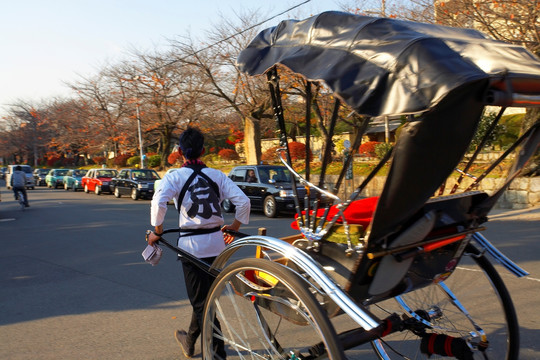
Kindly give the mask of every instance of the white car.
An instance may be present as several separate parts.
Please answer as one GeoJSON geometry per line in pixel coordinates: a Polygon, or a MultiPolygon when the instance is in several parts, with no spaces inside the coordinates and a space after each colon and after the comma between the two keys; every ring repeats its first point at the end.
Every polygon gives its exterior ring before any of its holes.
{"type": "Polygon", "coordinates": [[[35,181],[33,175],[32,169],[33,168],[28,165],[8,165],[8,167],[6,177],[6,185],[7,189],[11,189],[11,177],[14,171],[16,166],[20,166],[22,171],[25,173],[26,177],[26,188],[30,189],[34,189],[35,185],[35,181]]]}

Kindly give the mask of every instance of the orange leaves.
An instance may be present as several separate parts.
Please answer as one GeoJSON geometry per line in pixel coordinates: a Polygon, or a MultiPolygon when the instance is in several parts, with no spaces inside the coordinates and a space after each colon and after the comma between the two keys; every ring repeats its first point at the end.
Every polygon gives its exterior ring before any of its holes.
{"type": "Polygon", "coordinates": [[[240,92],[244,91],[248,85],[246,82],[241,79],[239,79],[236,84],[233,90],[233,94],[235,95],[239,93],[240,92]]]}
{"type": "MultiPolygon", "coordinates": [[[[296,142],[292,141],[294,142],[289,142],[289,149],[292,161],[303,160],[306,158],[306,148],[305,144],[298,142],[296,142]]],[[[312,159],[312,155],[310,152],[309,156],[310,160],[312,159]]]]}
{"type": "Polygon", "coordinates": [[[152,75],[151,79],[156,83],[157,83],[163,86],[164,84],[165,86],[165,79],[161,78],[157,77],[159,76],[153,75],[152,75]]]}
{"type": "Polygon", "coordinates": [[[181,162],[182,158],[178,151],[174,151],[169,155],[167,160],[170,165],[174,165],[181,162]]]}
{"type": "Polygon", "coordinates": [[[232,145],[236,144],[243,141],[244,139],[244,132],[240,130],[233,130],[231,127],[230,131],[230,135],[227,137],[226,142],[227,144],[232,145]]]}
{"type": "Polygon", "coordinates": [[[239,155],[237,154],[235,150],[231,149],[222,149],[218,152],[218,156],[227,161],[237,160],[239,159],[239,155]]]}

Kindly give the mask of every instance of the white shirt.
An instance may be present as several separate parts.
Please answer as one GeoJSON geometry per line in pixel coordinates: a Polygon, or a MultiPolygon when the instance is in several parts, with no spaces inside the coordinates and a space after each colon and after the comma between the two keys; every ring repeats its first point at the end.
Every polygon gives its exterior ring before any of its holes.
{"type": "MultiPolygon", "coordinates": [[[[200,229],[220,227],[224,225],[224,220],[221,213],[220,202],[224,199],[229,199],[236,207],[235,218],[243,224],[249,224],[250,204],[249,199],[236,184],[221,171],[210,168],[203,168],[202,172],[215,182],[219,189],[219,202],[212,202],[209,198],[215,192],[209,192],[206,186],[201,186],[200,180],[205,179],[198,174],[188,186],[188,190],[181,201],[179,220],[179,227],[183,229],[200,229]],[[193,202],[199,199],[205,199],[198,204],[193,202]]],[[[179,207],[178,200],[181,190],[194,170],[184,167],[166,174],[155,191],[151,204],[151,226],[157,226],[162,224],[167,210],[167,202],[173,198],[177,210],[179,207]]],[[[218,231],[213,233],[178,237],[178,247],[200,258],[211,257],[219,255],[225,247],[222,231],[218,231]]]]}

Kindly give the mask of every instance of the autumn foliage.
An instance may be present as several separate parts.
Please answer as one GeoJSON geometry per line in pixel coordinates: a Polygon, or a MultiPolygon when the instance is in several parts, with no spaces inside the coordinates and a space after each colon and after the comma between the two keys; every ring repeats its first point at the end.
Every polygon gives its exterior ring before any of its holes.
{"type": "Polygon", "coordinates": [[[226,142],[226,143],[230,145],[234,145],[244,140],[244,132],[240,130],[231,130],[231,134],[227,137],[226,142]]]}
{"type": "MultiPolygon", "coordinates": [[[[292,162],[293,161],[304,161],[306,157],[306,149],[305,144],[298,142],[291,142],[288,144],[292,162]]],[[[261,160],[271,162],[279,160],[277,150],[281,146],[275,146],[268,149],[262,154],[261,160]]],[[[313,157],[312,153],[310,152],[309,160],[311,161],[313,157]]]]}
{"type": "Polygon", "coordinates": [[[181,162],[182,160],[182,158],[178,151],[174,151],[169,155],[167,160],[170,165],[174,165],[181,162]]]}
{"type": "Polygon", "coordinates": [[[218,152],[218,156],[222,159],[228,161],[235,160],[239,160],[239,156],[237,152],[235,150],[231,149],[222,149],[218,152]]]}
{"type": "Polygon", "coordinates": [[[127,154],[123,154],[116,156],[114,159],[114,164],[117,166],[121,167],[125,167],[127,163],[127,160],[133,155],[127,154]]]}
{"type": "Polygon", "coordinates": [[[269,162],[277,161],[278,159],[276,150],[280,147],[279,146],[275,146],[275,147],[270,148],[263,152],[261,158],[262,161],[269,162]]]}
{"type": "Polygon", "coordinates": [[[49,167],[53,167],[60,166],[61,160],[62,159],[58,156],[50,156],[47,160],[47,166],[49,167]]]}
{"type": "Polygon", "coordinates": [[[91,159],[93,160],[95,164],[101,164],[105,163],[105,159],[106,160],[104,156],[95,156],[91,159]]]}
{"type": "Polygon", "coordinates": [[[368,141],[370,142],[363,143],[359,148],[359,154],[365,156],[371,157],[375,157],[376,155],[376,150],[375,152],[376,145],[377,145],[381,142],[373,141],[368,141]]]}
{"type": "MultiPolygon", "coordinates": [[[[293,161],[302,160],[306,160],[306,148],[305,144],[298,142],[291,142],[288,144],[292,162],[293,161]]],[[[309,157],[310,162],[312,158],[312,153],[310,152],[309,157]]]]}

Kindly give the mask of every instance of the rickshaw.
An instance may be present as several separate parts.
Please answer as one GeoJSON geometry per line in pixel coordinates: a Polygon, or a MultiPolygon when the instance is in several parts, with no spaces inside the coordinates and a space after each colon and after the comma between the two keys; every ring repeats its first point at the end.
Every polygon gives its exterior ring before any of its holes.
{"type": "MultiPolygon", "coordinates": [[[[540,60],[524,48],[491,39],[475,30],[334,12],[327,12],[302,20],[286,20],[259,33],[238,57],[238,68],[250,76],[266,75],[280,138],[279,158],[299,182],[291,181],[296,195],[298,186],[306,187],[306,199],[295,197],[297,235],[279,239],[269,235],[239,235],[211,264],[206,264],[161,239],[164,244],[216,276],[207,298],[202,339],[203,359],[219,358],[213,351],[216,341],[225,341],[228,359],[332,359],[359,358],[372,351],[381,359],[433,359],[453,357],[459,359],[517,359],[519,351],[519,326],[510,294],[492,261],[519,277],[529,274],[499,252],[482,234],[488,214],[537,149],[540,140],[539,119],[483,173],[469,182],[465,180],[482,147],[465,157],[486,106],[501,108],[490,128],[494,128],[507,107],[540,107],[540,60]],[[333,93],[335,102],[318,184],[293,166],[289,152],[278,69],[284,67],[311,82],[323,82],[333,93]],[[346,200],[336,195],[355,152],[348,153],[336,183],[324,182],[339,105],[343,103],[364,116],[403,115],[406,121],[394,146],[346,200]],[[476,190],[479,182],[508,157],[514,161],[504,184],[491,194],[476,190]],[[362,197],[363,189],[385,165],[388,169],[383,190],[378,196],[362,197]],[[319,206],[308,199],[310,191],[334,199],[333,205],[319,206]],[[252,256],[235,256],[247,249],[252,256]],[[466,158],[465,168],[457,167],[466,158]]],[[[310,114],[310,100],[306,100],[306,113],[310,114]]],[[[306,129],[311,125],[308,114],[306,129]]]]}

